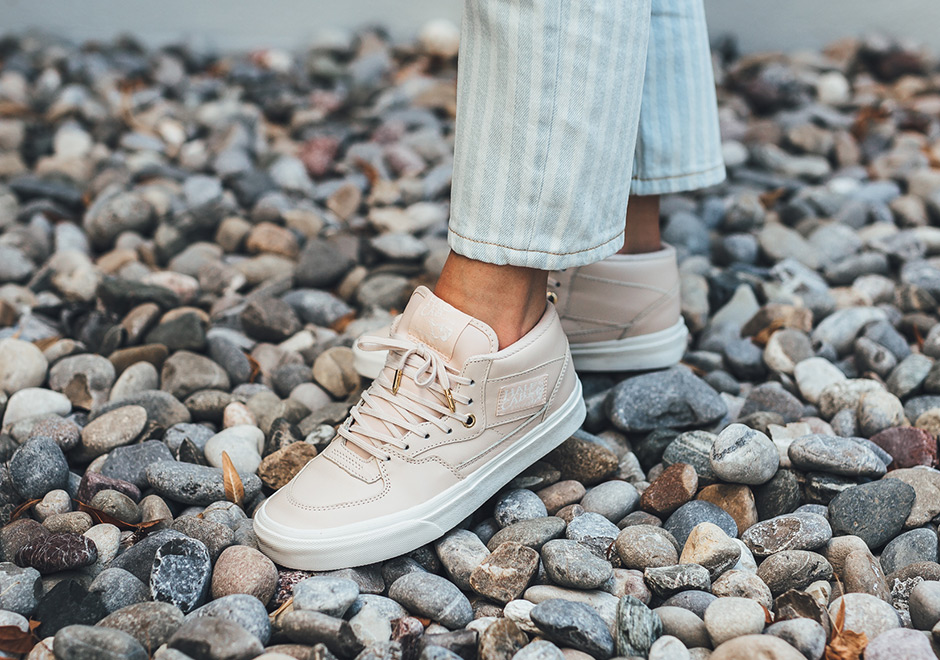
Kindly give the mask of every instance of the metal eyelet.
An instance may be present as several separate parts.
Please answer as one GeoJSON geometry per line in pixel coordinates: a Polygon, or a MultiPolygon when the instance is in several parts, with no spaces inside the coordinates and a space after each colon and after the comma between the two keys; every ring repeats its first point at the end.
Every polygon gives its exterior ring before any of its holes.
{"type": "Polygon", "coordinates": [[[453,429],[447,429],[446,431],[446,435],[449,435],[453,433],[453,429]]]}
{"type": "Polygon", "coordinates": [[[471,405],[473,403],[473,399],[471,398],[472,399],[468,399],[467,405],[471,405]]]}
{"type": "Polygon", "coordinates": [[[546,295],[547,300],[552,304],[556,304],[558,300],[558,297],[556,293],[552,291],[548,291],[546,295]]]}
{"type": "Polygon", "coordinates": [[[470,428],[474,426],[476,422],[476,418],[473,414],[469,414],[467,418],[463,423],[463,424],[466,428],[470,428]]]}
{"type": "Polygon", "coordinates": [[[425,432],[424,439],[430,439],[430,434],[425,432]]]}
{"type": "Polygon", "coordinates": [[[384,462],[389,462],[393,459],[392,458],[391,456],[386,456],[384,460],[386,461],[384,462]]]}
{"type": "Polygon", "coordinates": [[[405,444],[403,448],[404,451],[408,451],[410,449],[410,445],[409,444],[405,444]]]}

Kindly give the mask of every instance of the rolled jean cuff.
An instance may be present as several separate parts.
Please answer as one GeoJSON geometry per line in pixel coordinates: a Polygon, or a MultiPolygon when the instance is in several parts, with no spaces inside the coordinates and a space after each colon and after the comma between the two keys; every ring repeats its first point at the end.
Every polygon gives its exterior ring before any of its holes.
{"type": "Polygon", "coordinates": [[[624,240],[623,231],[598,245],[573,252],[552,252],[530,249],[519,249],[504,245],[479,241],[463,236],[450,229],[448,233],[448,242],[454,252],[471,259],[498,265],[511,265],[546,270],[560,270],[594,263],[614,254],[623,246],[624,240]]]}
{"type": "Polygon", "coordinates": [[[631,195],[659,195],[698,190],[719,184],[726,179],[726,171],[723,161],[712,166],[684,174],[647,178],[634,177],[631,182],[631,195]]]}

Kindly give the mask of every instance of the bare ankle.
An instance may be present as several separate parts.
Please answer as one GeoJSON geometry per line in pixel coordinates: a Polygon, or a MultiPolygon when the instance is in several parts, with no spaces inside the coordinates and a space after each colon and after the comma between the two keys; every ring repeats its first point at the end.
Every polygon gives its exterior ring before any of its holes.
{"type": "Polygon", "coordinates": [[[547,271],[506,265],[495,265],[470,259],[451,251],[434,291],[436,295],[458,309],[489,325],[497,335],[500,349],[515,343],[536,325],[544,313],[547,271]]]}
{"type": "Polygon", "coordinates": [[[624,244],[619,253],[624,254],[636,254],[654,252],[662,248],[659,223],[660,196],[656,195],[649,196],[631,196],[629,200],[627,215],[625,223],[624,244]]]}

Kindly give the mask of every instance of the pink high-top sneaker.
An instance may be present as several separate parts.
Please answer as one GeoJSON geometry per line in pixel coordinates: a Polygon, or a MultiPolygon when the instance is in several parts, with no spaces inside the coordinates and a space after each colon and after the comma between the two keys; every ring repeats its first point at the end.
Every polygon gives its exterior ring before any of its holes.
{"type": "Polygon", "coordinates": [[[406,553],[443,535],[478,508],[520,472],[568,438],[581,424],[586,413],[579,382],[573,368],[567,340],[554,307],[550,304],[533,330],[510,346],[499,351],[497,336],[489,326],[463,313],[420,286],[386,336],[362,338],[362,348],[388,353],[386,364],[342,425],[332,443],[289,483],[261,505],[253,521],[261,549],[279,564],[298,569],[326,570],[378,562],[406,553]]]}

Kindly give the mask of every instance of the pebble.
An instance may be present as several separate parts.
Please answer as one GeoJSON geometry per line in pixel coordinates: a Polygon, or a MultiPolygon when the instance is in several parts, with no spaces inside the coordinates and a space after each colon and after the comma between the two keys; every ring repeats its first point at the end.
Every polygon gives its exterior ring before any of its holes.
{"type": "Polygon", "coordinates": [[[494,516],[497,522],[502,528],[524,520],[530,520],[538,518],[543,518],[548,515],[545,505],[535,492],[525,489],[517,489],[508,492],[498,498],[494,506],[494,516]]]}
{"type": "Polygon", "coordinates": [[[31,567],[20,567],[8,562],[1,562],[0,567],[0,609],[13,612],[28,617],[34,610],[42,593],[42,588],[39,571],[31,567]]]}
{"type": "Polygon", "coordinates": [[[636,598],[629,596],[624,596],[619,601],[617,611],[617,624],[615,642],[616,653],[620,656],[639,656],[648,655],[653,644],[662,634],[663,625],[658,615],[636,598]]]}
{"type": "Polygon", "coordinates": [[[470,531],[456,528],[435,542],[435,550],[450,579],[462,589],[466,590],[470,588],[470,576],[476,568],[486,560],[490,552],[479,536],[470,531]]]}
{"type": "Polygon", "coordinates": [[[738,533],[737,525],[729,514],[713,503],[700,500],[694,500],[677,509],[665,522],[663,526],[665,530],[671,533],[680,546],[684,546],[689,535],[696,526],[703,522],[709,522],[714,524],[724,531],[727,535],[733,538],[737,537],[738,533]]]}
{"type": "Polygon", "coordinates": [[[470,588],[477,593],[497,602],[504,603],[518,599],[539,569],[539,553],[530,547],[510,541],[501,544],[470,572],[467,582],[470,588]]]}
{"type": "Polygon", "coordinates": [[[259,639],[237,624],[217,617],[195,617],[184,622],[168,640],[167,647],[192,657],[225,658],[255,658],[263,652],[263,646],[259,639]]]}
{"type": "Polygon", "coordinates": [[[807,660],[803,654],[785,641],[777,637],[769,635],[751,635],[737,637],[718,646],[710,656],[708,656],[709,660],[745,660],[749,658],[759,657],[771,660],[807,660]]]}
{"type": "Polygon", "coordinates": [[[741,538],[751,552],[760,557],[765,557],[784,550],[814,550],[826,544],[832,537],[832,530],[826,518],[818,514],[798,512],[775,517],[758,523],[746,529],[741,538]]]}
{"type": "Polygon", "coordinates": [[[703,522],[696,526],[690,533],[683,547],[679,560],[679,564],[695,564],[707,569],[713,580],[732,567],[739,561],[741,554],[741,549],[735,540],[731,538],[719,527],[713,523],[703,522]]]}
{"type": "Polygon", "coordinates": [[[886,467],[884,463],[872,449],[851,439],[813,434],[794,440],[789,446],[788,455],[793,466],[799,469],[825,472],[831,474],[858,477],[878,478],[886,473],[886,467]]]}
{"type": "Polygon", "coordinates": [[[82,431],[81,438],[83,451],[90,457],[96,457],[109,452],[115,448],[134,442],[143,431],[148,421],[147,412],[143,407],[134,405],[121,407],[104,414],[89,423],[82,431]]]}
{"type": "Polygon", "coordinates": [[[766,435],[741,424],[732,424],[725,428],[717,437],[711,448],[710,461],[712,469],[719,478],[728,482],[754,485],[765,483],[775,474],[779,466],[779,454],[775,445],[766,435]]]}
{"type": "MultiPolygon", "coordinates": [[[[224,549],[219,556],[213,569],[211,588],[212,598],[219,598],[233,594],[247,594],[256,598],[263,604],[267,604],[275,592],[277,580],[277,570],[273,562],[258,550],[242,545],[233,545],[224,549]]],[[[358,586],[356,592],[358,596],[358,586]]]]}
{"type": "Polygon", "coordinates": [[[702,618],[685,608],[663,605],[652,610],[660,619],[662,626],[662,634],[678,638],[687,648],[706,647],[711,646],[711,641],[704,624],[702,618]]]}
{"type": "Polygon", "coordinates": [[[933,434],[919,428],[899,426],[895,428],[886,428],[871,436],[871,441],[887,452],[893,458],[888,468],[909,468],[920,465],[935,467],[938,465],[937,450],[937,441],[933,434]]]}
{"type": "Polygon", "coordinates": [[[261,601],[247,594],[232,594],[215,599],[197,608],[187,615],[186,620],[202,617],[220,618],[237,624],[260,640],[262,644],[267,644],[271,636],[271,625],[267,611],[261,601]]]}
{"type": "Polygon", "coordinates": [[[673,566],[648,568],[644,570],[644,579],[653,593],[662,598],[667,598],[679,592],[687,590],[697,590],[706,591],[710,588],[711,582],[709,572],[705,567],[695,564],[677,564],[673,566]]]}
{"type": "MultiPolygon", "coordinates": [[[[221,469],[171,461],[161,461],[152,463],[146,467],[146,478],[150,486],[161,495],[169,499],[186,504],[207,505],[224,498],[224,487],[221,469]]],[[[251,500],[257,495],[261,487],[260,479],[255,475],[241,472],[240,475],[245,491],[245,500],[251,500]]]]}
{"type": "Polygon", "coordinates": [[[940,619],[940,582],[933,580],[924,580],[917,583],[911,591],[908,603],[911,622],[914,627],[919,630],[931,630],[940,619]]]}
{"type": "Polygon", "coordinates": [[[652,374],[647,374],[627,379],[615,387],[608,396],[606,403],[608,414],[616,427],[625,432],[642,432],[664,427],[673,428],[686,428],[692,426],[706,425],[719,419],[727,412],[727,406],[715,390],[684,367],[680,366],[652,374]]]}
{"type": "Polygon", "coordinates": [[[668,516],[679,507],[692,499],[698,489],[698,476],[694,467],[686,463],[678,462],[667,467],[643,492],[638,505],[645,511],[652,513],[658,516],[668,516]]]}
{"type": "Polygon", "coordinates": [[[57,657],[66,657],[71,658],[86,657],[91,653],[102,660],[146,660],[149,656],[142,645],[132,636],[124,632],[104,627],[84,625],[72,625],[61,628],[55,635],[54,648],[57,657]]]}
{"type": "Polygon", "coordinates": [[[659,527],[648,525],[633,525],[623,529],[618,535],[615,543],[615,547],[622,564],[625,568],[641,570],[652,567],[672,566],[678,563],[679,555],[679,544],[669,532],[659,527]]]}
{"type": "Polygon", "coordinates": [[[882,632],[901,627],[900,619],[892,606],[884,601],[868,594],[860,593],[848,593],[833,600],[829,605],[828,609],[830,616],[834,618],[840,610],[843,603],[845,604],[845,629],[864,634],[871,640],[877,638],[882,632]]]}
{"type": "Polygon", "coordinates": [[[97,626],[121,631],[135,638],[151,654],[168,641],[184,622],[184,615],[179,609],[169,603],[148,601],[128,605],[113,612],[99,622],[97,626]]]}
{"type": "Polygon", "coordinates": [[[410,573],[396,580],[389,588],[388,596],[399,602],[411,611],[434,620],[451,629],[464,627],[473,617],[472,609],[468,600],[453,584],[439,576],[428,573],[410,573]]]}
{"type": "Polygon", "coordinates": [[[897,479],[884,479],[877,481],[848,487],[836,496],[829,504],[829,520],[834,534],[851,534],[859,537],[873,550],[880,548],[900,532],[913,507],[915,492],[911,486],[897,479]]]}
{"type": "Polygon", "coordinates": [[[936,657],[930,642],[926,636],[916,631],[899,629],[892,629],[884,632],[870,642],[865,650],[865,660],[878,660],[901,657],[912,660],[931,660],[936,657]]]}
{"type": "Polygon", "coordinates": [[[111,613],[131,607],[135,604],[149,600],[150,595],[148,587],[131,573],[123,569],[115,567],[110,567],[101,571],[89,585],[89,592],[99,594],[103,605],[111,613]]]}
{"type": "Polygon", "coordinates": [[[44,381],[48,367],[48,363],[44,355],[33,343],[19,339],[9,338],[0,339],[0,385],[0,389],[9,395],[25,389],[39,387],[44,381]]]}
{"type": "Polygon", "coordinates": [[[517,542],[532,548],[538,551],[549,540],[558,538],[564,534],[566,524],[563,519],[553,516],[522,521],[501,529],[494,534],[486,544],[488,549],[493,550],[501,544],[510,541],[517,542]]]}
{"type": "Polygon", "coordinates": [[[622,481],[608,481],[593,487],[589,489],[579,503],[588,513],[598,513],[614,523],[620,520],[635,509],[639,502],[640,496],[636,489],[632,484],[622,481]]]}
{"type": "Polygon", "coordinates": [[[16,554],[16,561],[19,565],[32,567],[42,574],[48,574],[66,570],[77,569],[95,563],[98,558],[97,548],[91,539],[77,534],[67,533],[56,533],[43,536],[20,547],[16,554]]]}
{"type": "Polygon", "coordinates": [[[760,634],[765,626],[765,612],[763,607],[755,601],[745,598],[729,597],[715,599],[705,611],[704,620],[705,626],[713,645],[716,647],[729,640],[746,635],[760,634]]]}
{"type": "Polygon", "coordinates": [[[777,622],[770,625],[764,630],[765,634],[772,635],[781,639],[803,654],[808,659],[814,659],[818,660],[823,657],[826,644],[826,632],[822,625],[810,618],[797,618],[777,622]]]}
{"type": "Polygon", "coordinates": [[[23,420],[41,416],[54,415],[66,416],[71,410],[72,405],[68,398],[62,394],[43,388],[33,387],[19,390],[10,396],[7,402],[3,416],[3,426],[7,427],[23,420]]]}
{"type": "Polygon", "coordinates": [[[322,576],[307,579],[295,584],[293,592],[295,610],[308,610],[317,611],[335,617],[342,617],[359,595],[359,587],[355,582],[347,578],[337,578],[322,576]]]}
{"type": "Polygon", "coordinates": [[[610,657],[614,651],[614,642],[606,624],[598,615],[595,610],[585,604],[557,599],[550,599],[540,603],[530,611],[530,618],[545,634],[551,641],[564,646],[569,646],[599,659],[610,657]]]}
{"type": "Polygon", "coordinates": [[[204,544],[199,541],[183,537],[167,541],[155,549],[149,583],[151,595],[154,600],[169,603],[188,613],[200,605],[208,595],[212,568],[208,550],[204,544]]]}
{"type": "Polygon", "coordinates": [[[784,550],[769,556],[759,565],[757,574],[771,590],[772,594],[776,596],[790,589],[803,589],[816,580],[828,580],[832,575],[832,568],[828,561],[821,555],[810,551],[800,550],[784,550]]]}
{"type": "Polygon", "coordinates": [[[609,562],[597,556],[589,549],[576,541],[564,539],[557,539],[546,542],[541,549],[541,558],[547,574],[554,583],[564,587],[583,589],[595,589],[604,584],[612,575],[612,568],[609,562]]]}

